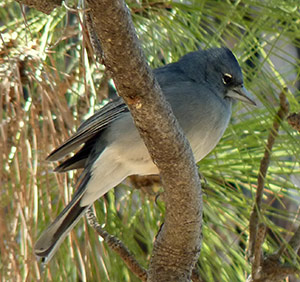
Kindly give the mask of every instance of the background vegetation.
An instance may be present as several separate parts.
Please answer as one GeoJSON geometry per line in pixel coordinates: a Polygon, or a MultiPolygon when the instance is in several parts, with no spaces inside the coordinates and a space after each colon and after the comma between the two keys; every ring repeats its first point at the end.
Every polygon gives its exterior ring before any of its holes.
{"type": "MultiPolygon", "coordinates": [[[[58,253],[42,273],[32,251],[34,243],[40,233],[56,216],[70,200],[78,173],[58,174],[51,173],[55,165],[45,162],[46,156],[58,145],[74,132],[82,120],[90,115],[111,97],[108,74],[102,65],[97,63],[90,44],[84,18],[84,6],[81,1],[58,8],[48,16],[33,9],[23,8],[16,2],[8,0],[0,3],[0,163],[1,196],[0,201],[0,268],[3,281],[34,281],[38,279],[49,281],[138,281],[119,258],[98,238],[93,230],[82,220],[61,247],[58,253]]],[[[201,275],[207,281],[244,281],[250,271],[250,265],[246,257],[250,213],[254,202],[260,163],[264,153],[267,138],[279,105],[279,94],[287,87],[286,95],[292,112],[299,112],[299,76],[300,20],[298,1],[256,1],[252,0],[230,1],[137,1],[127,1],[142,45],[151,66],[156,67],[176,60],[185,53],[201,48],[225,45],[230,47],[235,52],[244,71],[245,82],[259,106],[255,108],[238,103],[235,108],[231,123],[219,145],[208,157],[199,164],[199,169],[205,178],[204,189],[204,240],[198,267],[201,275]]],[[[300,177],[299,160],[299,134],[284,121],[273,149],[269,170],[266,178],[262,220],[268,227],[267,237],[263,246],[265,253],[272,253],[289,239],[299,224],[300,177]]],[[[161,188],[156,180],[154,186],[128,179],[95,204],[97,215],[107,231],[119,237],[135,255],[139,262],[146,267],[150,257],[153,239],[163,221],[164,207],[162,202],[153,200],[161,188]]],[[[287,257],[283,260],[299,267],[299,258],[287,257]]]]}

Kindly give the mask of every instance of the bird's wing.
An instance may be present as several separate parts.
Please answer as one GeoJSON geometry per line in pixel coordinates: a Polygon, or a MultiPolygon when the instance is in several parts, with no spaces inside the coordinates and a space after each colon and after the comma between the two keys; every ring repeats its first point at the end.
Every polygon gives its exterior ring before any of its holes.
{"type": "Polygon", "coordinates": [[[92,116],[82,123],[74,135],[73,135],[60,146],[52,152],[46,159],[50,161],[55,161],[59,160],[71,152],[75,149],[82,144],[87,142],[100,132],[115,120],[119,118],[121,114],[128,111],[128,109],[124,102],[121,98],[119,98],[110,102],[103,107],[92,116]]]}
{"type": "MultiPolygon", "coordinates": [[[[56,161],[61,159],[85,142],[85,145],[80,152],[66,162],[65,162],[55,170],[62,172],[71,169],[83,167],[89,151],[93,146],[97,137],[96,135],[100,133],[104,128],[120,117],[122,113],[129,110],[122,99],[119,98],[107,104],[88,119],[81,124],[76,133],[72,136],[59,147],[52,152],[48,157],[47,160],[52,161],[56,161]],[[74,167],[73,164],[77,164],[74,167]]],[[[164,88],[174,84],[174,82],[184,81],[189,79],[182,71],[177,63],[173,63],[154,70],[154,74],[157,79],[159,84],[164,88]]]]}

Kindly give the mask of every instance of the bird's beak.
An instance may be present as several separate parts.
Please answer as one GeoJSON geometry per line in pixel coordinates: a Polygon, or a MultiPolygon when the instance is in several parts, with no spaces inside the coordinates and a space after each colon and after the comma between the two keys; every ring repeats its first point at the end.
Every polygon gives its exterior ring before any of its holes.
{"type": "Polygon", "coordinates": [[[237,87],[236,87],[232,89],[228,92],[226,96],[230,97],[234,99],[236,99],[249,104],[256,106],[256,104],[253,100],[249,98],[249,93],[246,88],[242,85],[237,87]]]}

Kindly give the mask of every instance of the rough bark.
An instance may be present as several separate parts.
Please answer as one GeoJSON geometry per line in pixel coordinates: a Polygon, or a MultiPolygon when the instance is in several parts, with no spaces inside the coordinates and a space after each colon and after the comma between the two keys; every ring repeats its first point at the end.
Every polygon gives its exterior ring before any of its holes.
{"type": "Polygon", "coordinates": [[[201,188],[197,170],[190,146],[183,134],[172,112],[150,70],[146,63],[134,29],[130,15],[123,1],[117,0],[96,1],[88,0],[90,14],[95,31],[100,40],[103,53],[103,60],[106,66],[110,70],[119,94],[125,101],[129,107],[136,124],[154,162],[159,168],[165,191],[166,211],[165,222],[155,241],[153,252],[148,272],[148,281],[190,281],[192,270],[200,252],[202,207],[201,198],[201,188]]]}

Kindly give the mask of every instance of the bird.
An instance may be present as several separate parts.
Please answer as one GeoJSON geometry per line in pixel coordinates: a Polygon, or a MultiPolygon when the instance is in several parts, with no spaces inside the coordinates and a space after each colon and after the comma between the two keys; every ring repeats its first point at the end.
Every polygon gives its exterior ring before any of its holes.
{"type": "MultiPolygon", "coordinates": [[[[95,201],[124,180],[129,175],[147,175],[160,174],[151,158],[135,126],[128,108],[120,96],[114,100],[109,102],[92,116],[82,123],[74,134],[47,157],[48,161],[59,161],[75,150],[79,150],[73,156],[66,159],[54,170],[58,172],[64,172],[75,169],[83,169],[76,184],[77,188],[70,202],[42,234],[37,241],[34,248],[35,255],[45,264],[51,259],[65,238],[71,230],[95,201]]],[[[231,117],[233,101],[238,100],[256,106],[244,86],[241,68],[234,54],[226,47],[218,47],[188,53],[175,62],[166,65],[153,70],[154,75],[160,86],[190,144],[196,162],[198,162],[213,150],[223,135],[231,117]]]]}

